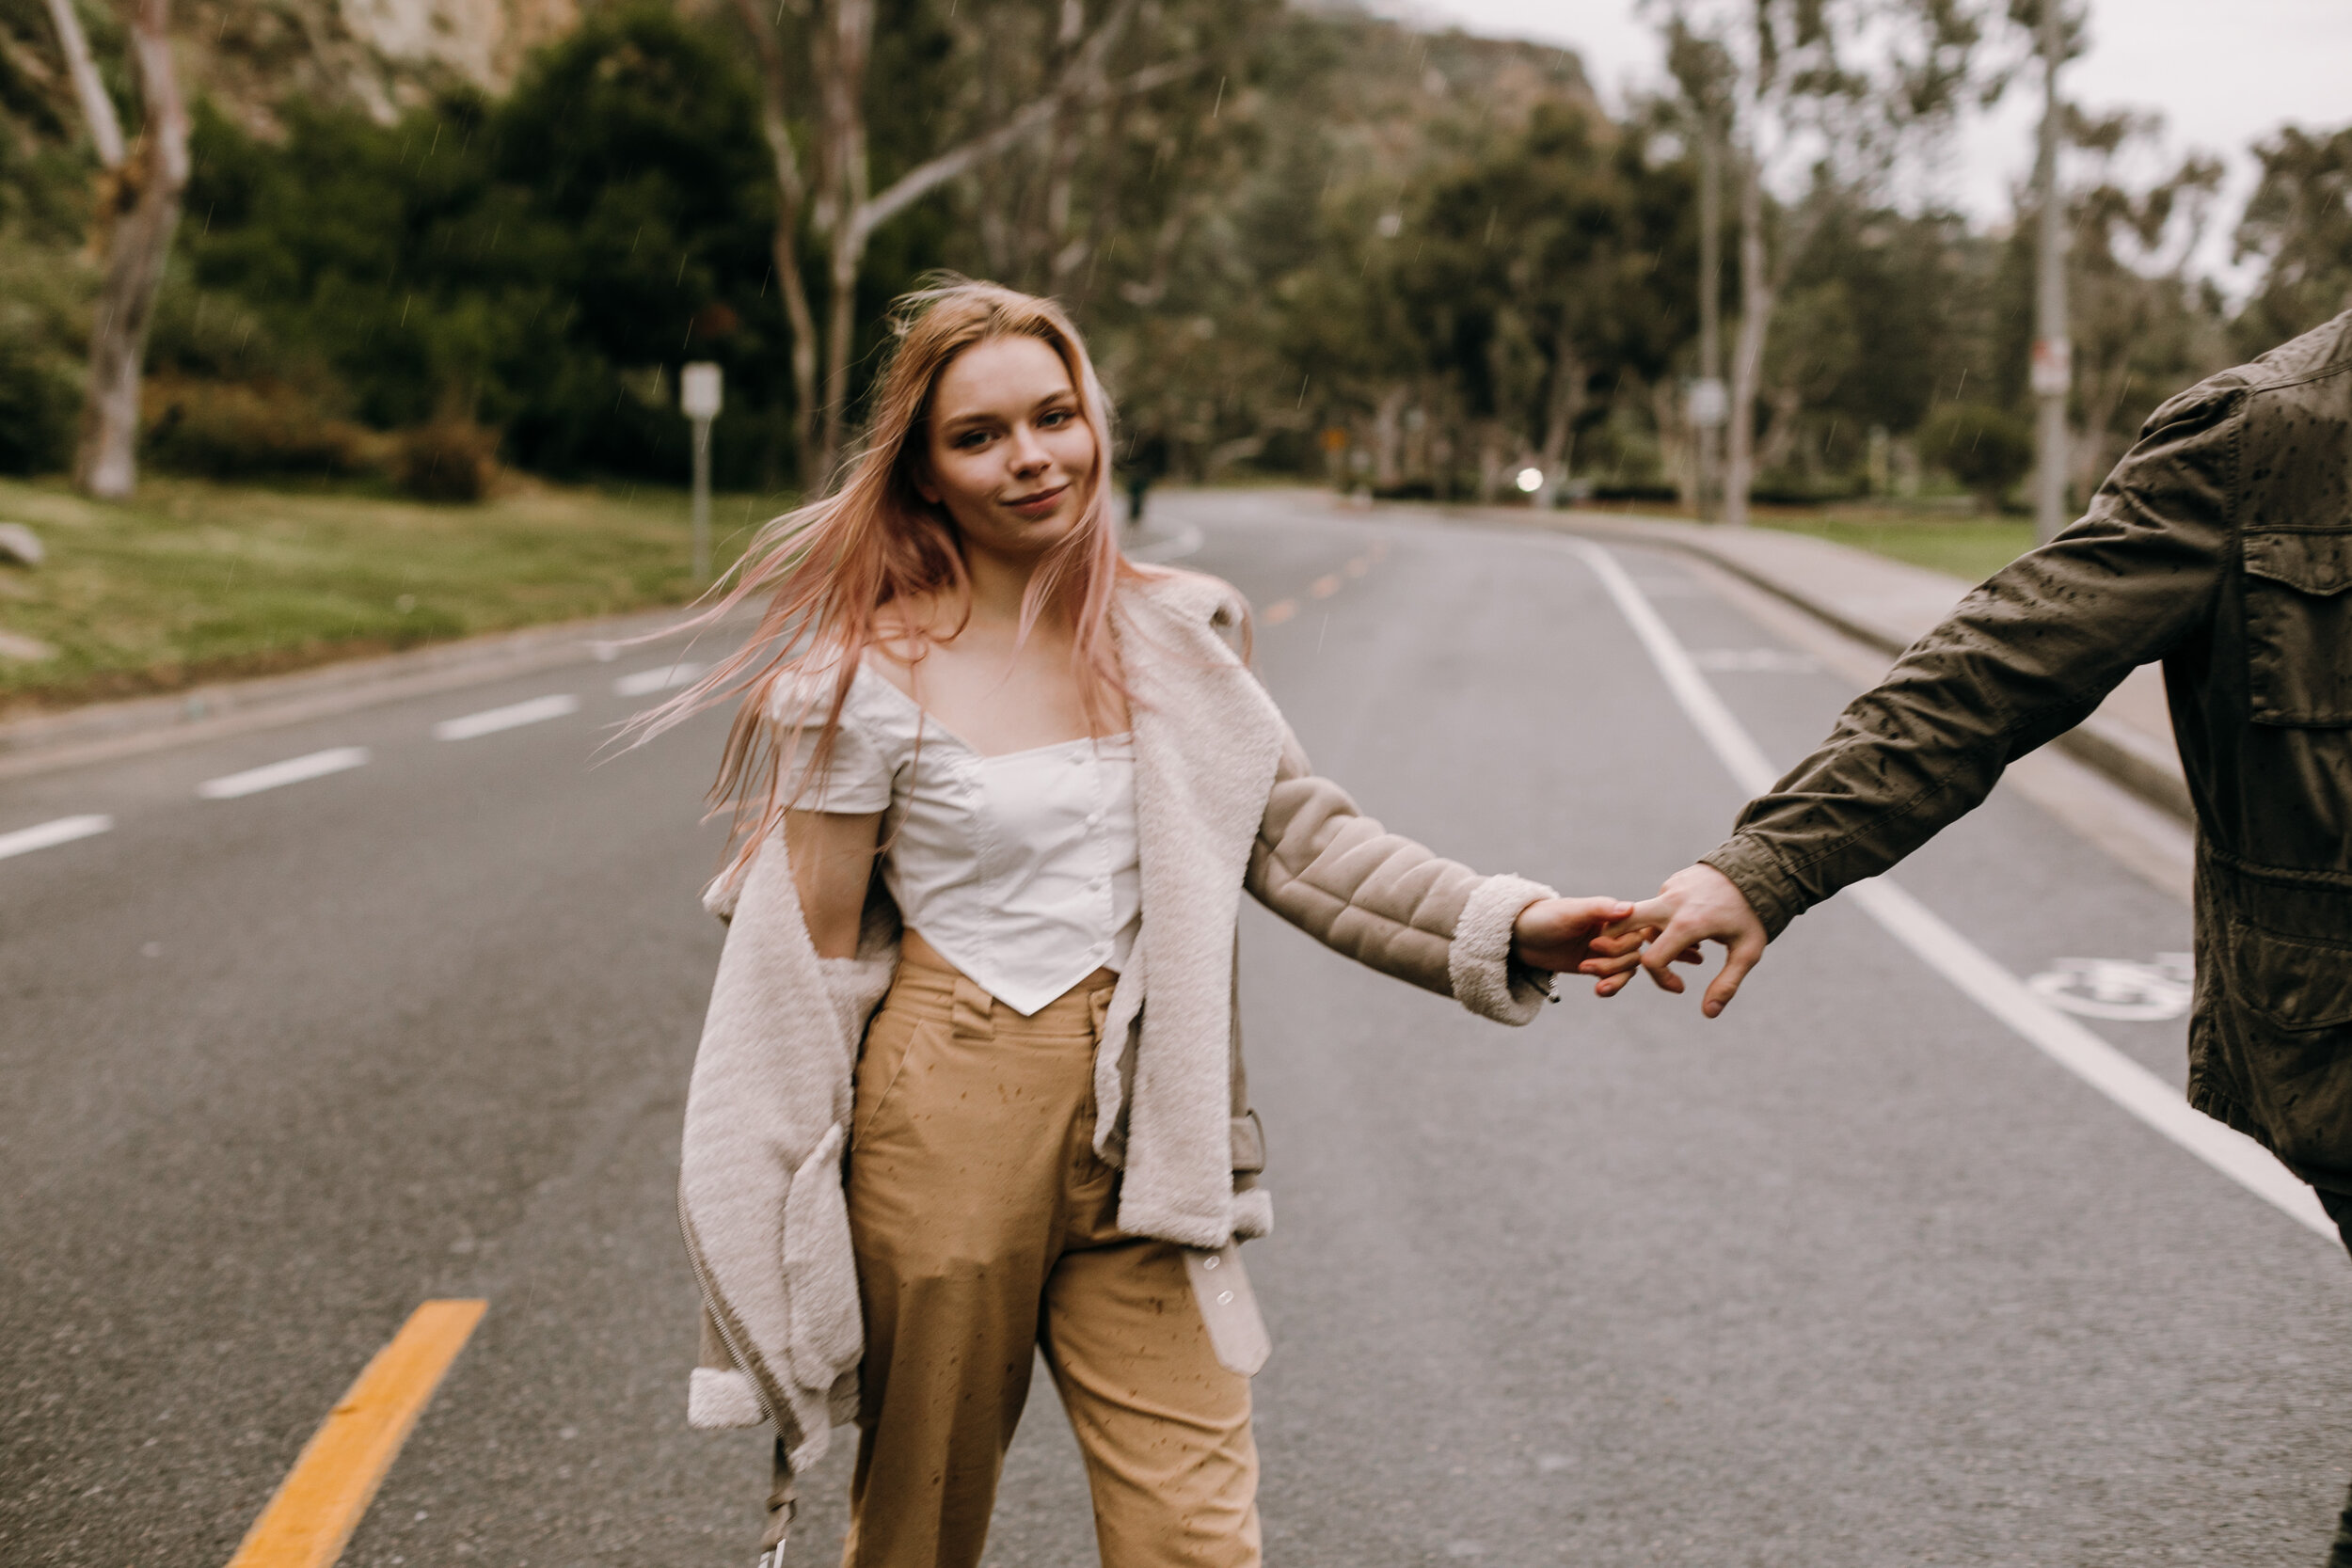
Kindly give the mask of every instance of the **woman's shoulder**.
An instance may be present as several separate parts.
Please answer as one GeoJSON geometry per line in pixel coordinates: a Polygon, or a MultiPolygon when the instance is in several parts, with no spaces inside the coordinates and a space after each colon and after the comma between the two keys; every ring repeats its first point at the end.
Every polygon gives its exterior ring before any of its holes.
{"type": "Polygon", "coordinates": [[[1131,603],[1177,619],[1207,626],[1220,631],[1241,625],[1248,615],[1248,601],[1232,585],[1210,574],[1170,566],[1140,566],[1121,585],[1131,603]]]}
{"type": "Polygon", "coordinates": [[[869,650],[850,673],[846,690],[842,689],[842,671],[839,665],[793,673],[778,682],[766,709],[771,721],[786,729],[820,729],[832,721],[837,705],[840,730],[886,747],[902,728],[902,710],[911,702],[878,665],[884,661],[869,650]]]}

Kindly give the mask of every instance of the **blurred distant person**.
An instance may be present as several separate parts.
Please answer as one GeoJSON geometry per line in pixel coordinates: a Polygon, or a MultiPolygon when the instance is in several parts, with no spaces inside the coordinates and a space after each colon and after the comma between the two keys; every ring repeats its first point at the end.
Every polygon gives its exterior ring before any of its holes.
{"type": "MultiPolygon", "coordinates": [[[[1984,799],[2008,763],[2078,724],[2135,666],[2162,659],[2174,728],[2197,817],[2195,997],[2190,1026],[2188,1096],[2196,1107],[2259,1140],[2309,1182],[2352,1248],[2352,311],[2252,361],[2206,380],[2158,407],[2077,524],[1989,578],[1844,714],[1823,745],[1740,814],[1733,838],[1670,879],[1605,949],[1658,929],[1643,962],[1667,990],[1683,989],[1667,962],[1704,940],[1724,943],[1729,955],[1703,1005],[1715,1017],[1788,921],[1853,881],[1881,874],[1984,799]]],[[[2352,1568],[2352,1502],[2347,1502],[2328,1563],[2352,1568]]]]}
{"type": "MultiPolygon", "coordinates": [[[[1002,1462],[1041,1350],[1085,1456],[1104,1568],[1253,1568],[1262,1560],[1249,1380],[1267,1350],[1235,1243],[1269,1227],[1262,1137],[1246,1091],[1234,1008],[1237,906],[1245,891],[1333,948],[1500,1022],[1525,1023],[1599,928],[1632,906],[1473,872],[1385,831],[1311,768],[1272,701],[1227,641],[1244,613],[1233,590],[1210,577],[1133,564],[1116,547],[1106,480],[1108,408],[1078,334],[1056,305],[993,285],[957,281],[905,299],[867,445],[837,493],[769,526],[725,603],[768,601],[755,638],[644,726],[739,698],[717,792],[738,805],[737,855],[707,897],[731,922],[688,1096],[680,1207],[706,1311],[705,1353],[690,1394],[696,1426],[777,1424],[778,1466],[766,1546],[780,1559],[797,1470],[821,1454],[837,1419],[859,1423],[847,1568],[970,1568],[980,1560],[1002,1462]]],[[[1629,979],[1631,955],[1595,969],[1606,992],[1629,979]]]]}
{"type": "Polygon", "coordinates": [[[1140,529],[1144,520],[1148,493],[1151,487],[1166,475],[1170,465],[1168,445],[1164,436],[1154,433],[1132,443],[1129,458],[1122,467],[1128,501],[1126,523],[1131,531],[1140,529]]]}

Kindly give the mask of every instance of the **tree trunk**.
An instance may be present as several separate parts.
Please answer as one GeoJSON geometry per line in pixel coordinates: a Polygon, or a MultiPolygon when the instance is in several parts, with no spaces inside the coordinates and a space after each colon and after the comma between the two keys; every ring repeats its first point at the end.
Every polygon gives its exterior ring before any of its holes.
{"type": "Polygon", "coordinates": [[[828,488],[843,460],[856,318],[855,285],[866,245],[875,230],[938,186],[970,170],[1047,126],[1053,117],[1082,99],[1104,92],[1143,92],[1183,75],[1192,64],[1179,63],[1146,70],[1114,87],[1104,76],[1109,53],[1141,1],[1116,0],[1050,89],[991,131],[909,169],[880,193],[869,194],[865,93],[874,20],[873,0],[832,0],[829,15],[818,15],[812,26],[812,66],[818,80],[820,103],[817,188],[811,217],[829,244],[829,302],[814,462],[804,460],[804,481],[813,491],[828,488]]]}
{"type": "Polygon", "coordinates": [[[1575,424],[1584,412],[1587,397],[1588,369],[1575,351],[1571,331],[1564,321],[1557,335],[1553,358],[1553,374],[1546,429],[1540,451],[1540,467],[1544,477],[1539,503],[1545,511],[1556,506],[1558,495],[1568,480],[1575,424]]]}
{"type": "Polygon", "coordinates": [[[49,0],[49,7],[76,97],[101,164],[108,171],[119,169],[125,160],[125,143],[119,118],[103,86],[72,0],[49,0]]]}
{"type": "Polygon", "coordinates": [[[75,483],[88,494],[106,499],[126,499],[135,488],[141,373],[145,347],[189,175],[189,118],[177,83],[168,31],[168,0],[141,0],[133,22],[133,41],[140,74],[145,123],[132,179],[135,203],[115,228],[110,245],[106,277],[90,339],[89,378],[75,461],[75,483]]]}
{"type": "Polygon", "coordinates": [[[1755,478],[1755,421],[1766,336],[1774,301],[1774,290],[1767,267],[1760,161],[1751,148],[1741,159],[1740,198],[1741,314],[1733,357],[1724,470],[1724,518],[1728,526],[1745,526],[1749,520],[1749,493],[1755,478]]]}
{"type": "Polygon", "coordinates": [[[763,85],[762,120],[777,191],[777,209],[771,243],[772,261],[791,336],[790,363],[795,397],[796,458],[804,484],[812,472],[810,458],[819,439],[820,408],[817,373],[818,340],[799,256],[799,231],[806,201],[805,183],[789,129],[790,85],[787,59],[780,42],[758,0],[736,0],[739,18],[754,41],[763,85]]]}
{"type": "Polygon", "coordinates": [[[868,177],[865,94],[873,27],[872,0],[833,0],[830,18],[816,30],[821,44],[817,55],[825,144],[819,190],[820,222],[830,230],[829,304],[818,442],[806,480],[818,493],[830,491],[841,461],[852,338],[855,326],[855,283],[868,231],[868,177]]]}

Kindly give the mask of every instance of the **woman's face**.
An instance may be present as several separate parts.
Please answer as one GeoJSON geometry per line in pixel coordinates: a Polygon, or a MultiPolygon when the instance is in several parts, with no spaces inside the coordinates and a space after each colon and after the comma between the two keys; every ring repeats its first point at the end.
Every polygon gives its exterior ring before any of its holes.
{"type": "Polygon", "coordinates": [[[950,360],[934,387],[928,430],[927,471],[918,486],[925,499],[948,510],[968,546],[1006,557],[1033,558],[1064,538],[1078,523],[1091,493],[1098,457],[1094,433],[1082,416],[1079,398],[1060,356],[1036,337],[1011,336],[974,344],[950,360]]]}

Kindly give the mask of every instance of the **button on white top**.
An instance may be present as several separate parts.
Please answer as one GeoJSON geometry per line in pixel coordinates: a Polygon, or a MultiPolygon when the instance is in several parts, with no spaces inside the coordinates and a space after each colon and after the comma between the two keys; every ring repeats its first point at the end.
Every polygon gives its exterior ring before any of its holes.
{"type": "MultiPolygon", "coordinates": [[[[1123,969],[1141,921],[1132,737],[1122,735],[992,756],[980,754],[927,715],[913,699],[872,670],[861,669],[852,684],[829,767],[794,802],[799,809],[883,814],[883,879],[906,924],[972,980],[1025,1016],[1033,1014],[1099,967],[1123,969]]],[[[790,767],[796,781],[816,740],[827,702],[813,708],[790,767]]],[[[790,725],[803,718],[797,693],[779,697],[776,720],[790,725]]]]}

